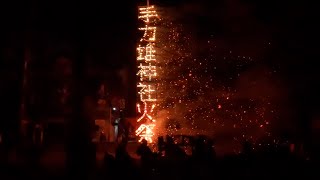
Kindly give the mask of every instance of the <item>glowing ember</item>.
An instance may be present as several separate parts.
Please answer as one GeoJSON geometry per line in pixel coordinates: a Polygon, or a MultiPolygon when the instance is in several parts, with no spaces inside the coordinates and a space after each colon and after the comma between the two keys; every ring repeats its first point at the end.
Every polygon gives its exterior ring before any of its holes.
{"type": "Polygon", "coordinates": [[[143,33],[137,47],[138,86],[140,99],[136,109],[140,114],[137,120],[142,125],[135,131],[140,140],[145,139],[151,142],[154,135],[174,135],[178,134],[195,135],[203,134],[220,138],[229,144],[240,144],[244,140],[254,141],[262,137],[270,137],[274,125],[280,117],[277,103],[280,97],[284,97],[276,82],[276,71],[272,67],[261,68],[259,58],[248,52],[243,52],[232,46],[227,46],[223,41],[224,37],[217,35],[214,29],[199,33],[198,28],[190,27],[194,23],[188,20],[195,20],[184,14],[184,5],[180,8],[172,7],[157,7],[157,12],[154,6],[139,7],[139,19],[143,24],[140,29],[143,33]],[[160,21],[157,15],[160,11],[160,21]]]}
{"type": "Polygon", "coordinates": [[[239,144],[244,140],[248,139],[254,141],[261,137],[270,136],[271,129],[279,118],[277,104],[277,98],[282,97],[281,93],[275,85],[273,78],[273,70],[268,68],[264,69],[259,66],[259,59],[250,55],[242,56],[240,51],[236,51],[231,47],[226,46],[218,35],[212,30],[199,35],[199,29],[194,27],[194,22],[189,22],[195,19],[183,15],[185,7],[177,8],[163,7],[157,11],[161,12],[161,19],[157,25],[157,61],[160,62],[157,67],[157,81],[159,85],[157,89],[158,98],[157,107],[156,133],[160,135],[177,135],[182,134],[193,135],[202,134],[215,137],[216,139],[221,138],[224,142],[228,141],[231,144],[239,144]]]}
{"type": "Polygon", "coordinates": [[[139,70],[137,74],[139,77],[139,81],[137,86],[139,89],[140,102],[137,105],[138,112],[142,115],[136,121],[142,123],[136,131],[136,135],[140,137],[140,142],[144,139],[151,143],[154,135],[153,130],[155,126],[155,119],[153,118],[154,108],[156,107],[156,103],[157,99],[156,94],[157,85],[154,81],[157,74],[156,59],[155,54],[156,52],[155,47],[156,35],[156,31],[155,22],[157,21],[158,17],[154,6],[149,6],[149,2],[148,5],[144,7],[139,7],[139,14],[138,18],[144,22],[144,27],[138,29],[144,31],[144,35],[140,40],[137,50],[138,58],[137,56],[138,68],[139,70]],[[141,103],[143,106],[143,111],[141,108],[141,103]]]}

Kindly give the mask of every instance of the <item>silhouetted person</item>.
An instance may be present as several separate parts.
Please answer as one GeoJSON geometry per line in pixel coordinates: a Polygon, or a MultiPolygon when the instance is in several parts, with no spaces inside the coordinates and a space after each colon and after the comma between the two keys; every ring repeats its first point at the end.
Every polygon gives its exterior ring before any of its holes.
{"type": "Polygon", "coordinates": [[[207,151],[206,145],[203,138],[201,137],[199,137],[199,138],[195,140],[192,154],[193,158],[199,160],[205,159],[206,153],[206,149],[207,151]]]}
{"type": "Polygon", "coordinates": [[[132,172],[132,163],[131,158],[127,151],[127,143],[126,141],[122,141],[118,146],[116,150],[116,157],[115,155],[116,161],[116,166],[119,177],[120,176],[124,178],[125,177],[130,176],[130,175],[132,172]]]}
{"type": "Polygon", "coordinates": [[[216,152],[214,147],[214,143],[213,140],[209,139],[207,143],[206,154],[208,158],[208,160],[212,160],[211,161],[215,160],[216,156],[216,152]]]}
{"type": "Polygon", "coordinates": [[[169,136],[167,136],[166,139],[167,141],[165,147],[165,157],[171,160],[177,159],[181,159],[184,158],[185,154],[184,152],[179,146],[175,144],[173,138],[169,136]]]}
{"type": "Polygon", "coordinates": [[[242,152],[244,156],[245,159],[251,159],[252,157],[252,143],[248,141],[244,141],[242,145],[242,152]]]}
{"type": "Polygon", "coordinates": [[[165,152],[165,156],[168,158],[173,158],[175,155],[174,141],[173,141],[172,137],[168,136],[166,136],[165,152]]]}
{"type": "Polygon", "coordinates": [[[116,159],[118,160],[125,161],[129,159],[130,159],[130,157],[126,149],[127,147],[127,143],[123,141],[124,142],[121,142],[118,146],[116,150],[116,159]]]}
{"type": "Polygon", "coordinates": [[[161,137],[158,137],[158,144],[157,142],[158,146],[158,151],[161,157],[165,149],[165,144],[163,136],[159,136],[161,137]]]}
{"type": "Polygon", "coordinates": [[[120,139],[120,140],[127,141],[128,141],[128,123],[124,117],[124,113],[123,110],[120,110],[120,112],[119,119],[120,119],[118,127],[119,129],[118,135],[120,139]]]}
{"type": "Polygon", "coordinates": [[[104,164],[109,170],[109,167],[114,167],[115,159],[110,153],[106,152],[104,156],[104,164]]]}
{"type": "Polygon", "coordinates": [[[112,155],[107,152],[106,151],[104,158],[104,165],[106,176],[107,177],[117,177],[115,176],[116,166],[116,161],[114,157],[112,155]]]}
{"type": "Polygon", "coordinates": [[[147,142],[144,138],[141,143],[136,152],[141,158],[142,163],[147,163],[152,158],[152,154],[153,154],[151,150],[148,146],[147,142]]]}
{"type": "Polygon", "coordinates": [[[129,140],[130,128],[131,125],[130,122],[128,122],[125,118],[124,120],[124,133],[123,137],[127,142],[129,140]]]}

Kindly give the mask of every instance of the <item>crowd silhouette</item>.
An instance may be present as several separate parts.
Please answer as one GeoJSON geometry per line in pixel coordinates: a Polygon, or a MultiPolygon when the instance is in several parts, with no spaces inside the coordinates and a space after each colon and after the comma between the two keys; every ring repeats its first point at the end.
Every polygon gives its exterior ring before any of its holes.
{"type": "MultiPolygon", "coordinates": [[[[87,163],[86,170],[90,169],[90,174],[89,179],[122,179],[126,178],[135,179],[212,179],[244,178],[249,179],[256,179],[285,178],[303,177],[305,179],[313,179],[318,177],[317,169],[318,165],[318,160],[309,157],[301,152],[301,145],[288,144],[281,146],[270,145],[266,146],[260,145],[259,148],[249,141],[244,141],[242,145],[242,149],[241,153],[222,157],[216,155],[215,144],[213,140],[205,137],[199,137],[186,141],[177,141],[176,137],[167,136],[165,137],[158,137],[157,146],[151,146],[146,140],[142,140],[135,152],[139,159],[131,157],[127,147],[128,141],[125,139],[118,143],[114,154],[106,152],[104,157],[103,166],[94,165],[94,162],[87,163]],[[190,146],[191,153],[187,153],[185,146],[190,146]]],[[[34,179],[53,178],[53,174],[46,174],[46,170],[39,166],[38,160],[41,155],[42,149],[37,146],[25,152],[29,158],[27,164],[17,175],[34,173],[29,176],[22,175],[34,179]]],[[[95,154],[96,149],[93,147],[89,154],[95,154]]],[[[87,158],[94,160],[94,155],[87,158]]],[[[8,171],[2,167],[1,172],[8,171]]],[[[1,177],[5,177],[0,173],[1,177]]]]}
{"type": "Polygon", "coordinates": [[[257,151],[253,151],[253,145],[248,141],[243,142],[242,152],[237,155],[233,155],[222,157],[217,157],[216,154],[213,140],[200,137],[192,142],[192,155],[187,155],[180,144],[177,144],[172,137],[158,137],[158,144],[157,149],[154,153],[148,145],[146,140],[143,140],[137,149],[136,153],[140,157],[140,161],[136,162],[131,158],[125,148],[127,142],[122,142],[117,148],[116,156],[114,157],[107,153],[105,157],[105,165],[103,171],[106,179],[108,177],[121,178],[158,179],[188,179],[192,178],[201,179],[223,179],[241,177],[249,179],[292,178],[298,176],[304,177],[306,179],[315,178],[317,173],[312,170],[318,165],[304,156],[299,156],[290,150],[290,146],[276,147],[257,151]]]}

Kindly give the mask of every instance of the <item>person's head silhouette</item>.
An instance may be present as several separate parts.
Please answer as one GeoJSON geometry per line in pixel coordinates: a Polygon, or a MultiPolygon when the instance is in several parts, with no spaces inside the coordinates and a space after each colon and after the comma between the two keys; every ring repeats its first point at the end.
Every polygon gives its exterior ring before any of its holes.
{"type": "Polygon", "coordinates": [[[144,145],[147,145],[148,141],[147,143],[147,140],[144,139],[140,142],[144,145]]]}

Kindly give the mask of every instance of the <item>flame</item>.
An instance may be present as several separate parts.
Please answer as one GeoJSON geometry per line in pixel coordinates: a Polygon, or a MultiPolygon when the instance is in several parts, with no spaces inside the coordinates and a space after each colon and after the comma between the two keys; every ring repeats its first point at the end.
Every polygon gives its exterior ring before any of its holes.
{"type": "Polygon", "coordinates": [[[140,142],[144,139],[151,143],[153,142],[152,139],[154,135],[155,120],[153,117],[154,111],[156,104],[157,99],[156,94],[157,85],[153,81],[157,74],[155,42],[156,40],[156,27],[153,25],[155,20],[157,20],[158,16],[154,6],[147,6],[139,8],[139,14],[138,19],[141,19],[144,23],[144,27],[138,29],[144,31],[143,37],[140,39],[140,43],[137,48],[137,60],[139,63],[138,67],[138,71],[136,75],[140,77],[137,86],[139,90],[140,103],[137,104],[137,109],[141,116],[136,121],[142,123],[136,131],[136,135],[140,137],[139,142],[140,142]],[[141,105],[139,104],[143,104],[143,111],[141,111],[141,105]]]}

